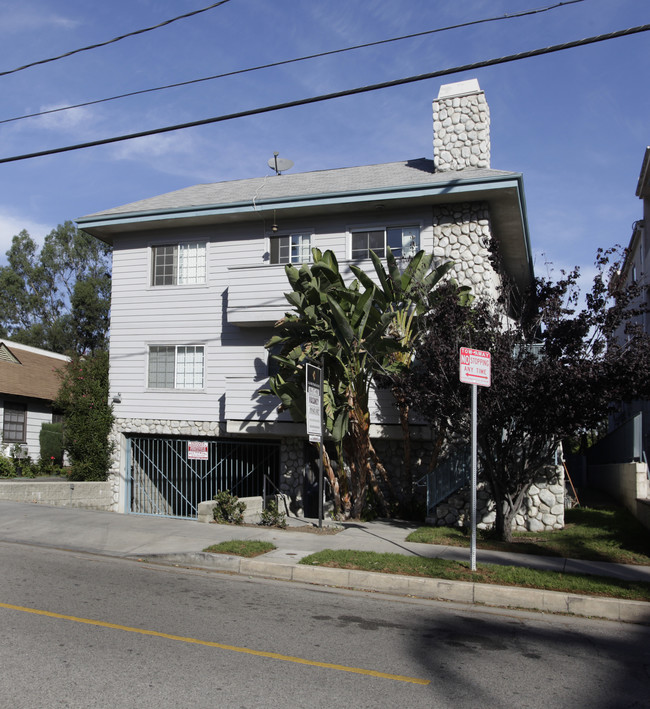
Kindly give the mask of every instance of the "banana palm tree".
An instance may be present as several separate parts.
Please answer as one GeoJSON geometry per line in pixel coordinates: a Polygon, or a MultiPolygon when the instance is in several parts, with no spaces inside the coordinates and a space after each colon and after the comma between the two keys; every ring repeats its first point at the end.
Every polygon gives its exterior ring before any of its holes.
{"type": "MultiPolygon", "coordinates": [[[[278,373],[270,378],[268,392],[276,395],[295,420],[305,420],[304,366],[310,361],[322,361],[324,368],[324,407],[326,430],[336,446],[339,463],[336,474],[326,460],[326,470],[334,495],[335,507],[344,516],[360,517],[370,492],[379,512],[385,513],[387,509],[384,490],[393,498],[393,481],[382,465],[370,437],[369,389],[375,375],[391,376],[409,366],[422,314],[430,307],[430,294],[452,265],[432,267],[434,256],[419,252],[401,273],[393,254],[388,250],[387,271],[377,256],[371,253],[378,283],[356,266],[351,267],[357,279],[348,284],[344,283],[334,252],[312,249],[314,263],[297,268],[289,264],[285,268],[291,290],[285,297],[294,310],[276,324],[276,333],[266,345],[268,349],[280,347],[282,353],[272,355],[279,367],[278,373]]],[[[400,407],[403,426],[408,431],[408,407],[400,407]]]]}

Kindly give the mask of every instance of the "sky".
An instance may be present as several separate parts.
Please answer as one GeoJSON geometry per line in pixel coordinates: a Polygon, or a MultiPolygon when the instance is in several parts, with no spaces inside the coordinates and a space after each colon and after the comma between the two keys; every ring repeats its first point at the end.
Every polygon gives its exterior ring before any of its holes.
{"type": "MultiPolygon", "coordinates": [[[[559,0],[235,0],[194,16],[108,45],[4,75],[8,71],[151,26],[212,4],[211,0],[113,0],[109,3],[90,3],[85,0],[0,0],[0,159],[257,108],[459,66],[650,23],[648,0],[583,0],[525,17],[506,16],[556,4],[559,0]],[[47,110],[467,22],[495,17],[499,20],[256,71],[19,120],[10,119],[47,110]]],[[[650,143],[650,31],[589,46],[300,107],[60,154],[0,164],[0,266],[13,236],[25,228],[38,243],[61,222],[195,184],[271,175],[267,163],[275,151],[294,162],[292,173],[432,157],[432,103],[441,85],[476,77],[491,111],[491,168],[523,173],[536,274],[553,275],[577,265],[589,276],[597,248],[628,243],[642,205],[635,192],[645,149],[650,143]]]]}

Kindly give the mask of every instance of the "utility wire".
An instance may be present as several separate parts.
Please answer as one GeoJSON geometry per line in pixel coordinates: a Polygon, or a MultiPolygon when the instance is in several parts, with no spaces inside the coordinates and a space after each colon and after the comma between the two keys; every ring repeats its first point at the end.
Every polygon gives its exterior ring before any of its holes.
{"type": "Polygon", "coordinates": [[[609,33],[505,56],[432,72],[346,90],[238,112],[189,122],[62,147],[4,158],[0,158],[0,164],[18,161],[125,141],[137,138],[166,133],[188,128],[228,121],[239,118],[282,110],[289,108],[317,103],[348,96],[361,94],[462,72],[493,66],[544,55],[649,31],[650,23],[609,33]]]}
{"type": "Polygon", "coordinates": [[[224,4],[231,0],[220,0],[212,5],[178,16],[146,28],[136,30],[103,42],[73,50],[57,56],[36,61],[10,70],[0,71],[0,77],[21,71],[36,66],[59,60],[81,52],[87,51],[105,46],[122,40],[126,38],[142,34],[171,24],[179,20],[188,18],[215,8],[224,4]]]}
{"type": "Polygon", "coordinates": [[[517,18],[549,11],[554,9],[584,1],[585,0],[568,0],[547,7],[476,20],[416,33],[323,52],[292,59],[279,61],[205,77],[125,93],[110,97],[85,102],[73,105],[60,107],[6,119],[1,119],[0,124],[7,123],[73,109],[80,108],[138,95],[170,89],[261,70],[351,51],[433,34],[480,24],[517,18]]]}

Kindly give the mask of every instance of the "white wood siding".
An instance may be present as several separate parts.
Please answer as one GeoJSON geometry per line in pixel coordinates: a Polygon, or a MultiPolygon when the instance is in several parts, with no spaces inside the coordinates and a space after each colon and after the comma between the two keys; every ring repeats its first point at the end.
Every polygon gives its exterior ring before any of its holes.
{"type": "Polygon", "coordinates": [[[273,396],[260,396],[259,391],[268,388],[268,377],[261,380],[252,380],[247,377],[230,376],[226,378],[227,390],[225,413],[227,419],[245,421],[252,420],[269,421],[282,421],[291,422],[292,418],[288,412],[278,412],[279,400],[273,396]]]}
{"type": "MultiPolygon", "coordinates": [[[[260,413],[250,409],[253,395],[267,374],[267,353],[263,346],[272,334],[269,325],[290,309],[282,294],[289,289],[283,267],[268,265],[268,241],[264,233],[264,221],[260,220],[244,224],[157,231],[135,232],[116,238],[113,254],[113,280],[110,358],[111,397],[120,395],[121,402],[114,405],[115,417],[129,419],[204,421],[218,422],[237,415],[242,421],[260,413]],[[147,355],[149,345],[203,345],[205,349],[204,390],[147,390],[147,355]],[[174,244],[189,240],[207,241],[207,276],[205,285],[151,287],[151,245],[174,244]]],[[[333,249],[347,280],[352,277],[346,262],[349,230],[400,223],[420,225],[421,247],[429,250],[433,247],[430,210],[421,208],[418,212],[327,216],[309,224],[278,220],[281,230],[311,231],[314,245],[322,250],[333,249]]],[[[269,421],[277,418],[276,407],[270,406],[264,415],[269,421]]]]}

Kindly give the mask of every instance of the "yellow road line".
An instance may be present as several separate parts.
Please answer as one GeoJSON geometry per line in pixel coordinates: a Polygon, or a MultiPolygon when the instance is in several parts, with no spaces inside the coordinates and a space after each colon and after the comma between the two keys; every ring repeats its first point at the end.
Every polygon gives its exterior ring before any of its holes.
{"type": "Polygon", "coordinates": [[[305,665],[398,681],[422,685],[430,685],[430,680],[416,678],[330,663],[321,662],[272,652],[256,650],[209,641],[175,635],[149,630],[78,617],[37,609],[19,606],[0,602],[0,608],[13,610],[95,626],[118,630],[210,647],[262,657],[270,658],[305,665]]]}

